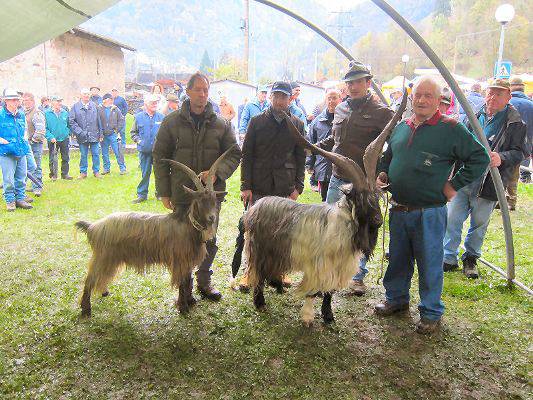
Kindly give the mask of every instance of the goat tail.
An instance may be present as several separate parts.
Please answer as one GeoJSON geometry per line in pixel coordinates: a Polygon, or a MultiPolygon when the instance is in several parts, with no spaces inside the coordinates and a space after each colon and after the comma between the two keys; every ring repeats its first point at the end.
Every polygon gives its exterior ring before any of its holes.
{"type": "Polygon", "coordinates": [[[77,229],[85,233],[87,233],[88,230],[91,224],[92,223],[90,223],[86,221],[79,221],[74,224],[77,229]]]}

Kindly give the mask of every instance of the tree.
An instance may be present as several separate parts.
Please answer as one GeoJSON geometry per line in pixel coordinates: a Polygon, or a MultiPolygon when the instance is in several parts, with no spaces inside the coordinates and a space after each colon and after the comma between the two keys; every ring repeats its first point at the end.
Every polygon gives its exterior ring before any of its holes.
{"type": "Polygon", "coordinates": [[[199,69],[199,70],[205,74],[208,74],[209,72],[213,67],[213,62],[210,58],[208,53],[207,50],[204,50],[204,54],[203,54],[199,69]]]}

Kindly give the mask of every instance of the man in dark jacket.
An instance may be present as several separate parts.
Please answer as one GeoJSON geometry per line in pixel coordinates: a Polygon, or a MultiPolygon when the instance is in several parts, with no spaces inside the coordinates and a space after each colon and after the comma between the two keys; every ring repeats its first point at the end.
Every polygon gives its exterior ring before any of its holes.
{"type": "MultiPolygon", "coordinates": [[[[352,62],[349,69],[344,78],[349,96],[348,98],[336,107],[331,136],[319,143],[320,147],[350,158],[364,170],[363,157],[366,148],[381,132],[392,117],[393,113],[387,106],[377,101],[369,90],[371,83],[372,76],[367,67],[359,63],[352,62]]],[[[333,165],[333,175],[330,181],[326,200],[328,204],[335,204],[342,196],[341,187],[349,183],[333,165]]],[[[367,291],[362,279],[368,272],[366,265],[366,259],[362,256],[360,264],[360,271],[353,279],[351,286],[352,293],[359,296],[363,295],[367,291]]]]}
{"type": "Polygon", "coordinates": [[[389,141],[389,145],[378,168],[380,172],[376,181],[377,186],[383,188],[386,184],[393,197],[389,222],[390,242],[390,260],[383,280],[386,301],[375,306],[376,315],[386,316],[409,310],[410,295],[409,290],[416,260],[418,272],[420,302],[418,306],[420,317],[416,327],[417,333],[428,334],[438,329],[444,309],[441,299],[443,284],[443,247],[442,243],[446,228],[446,202],[451,200],[460,189],[479,178],[490,161],[487,152],[475,137],[461,124],[438,111],[442,90],[432,77],[422,77],[413,86],[413,106],[414,116],[396,125],[389,141]],[[452,175],[453,165],[459,162],[463,165],[452,175]]]}
{"type": "MultiPolygon", "coordinates": [[[[165,159],[172,159],[186,165],[198,174],[203,181],[207,178],[209,170],[215,161],[227,150],[234,146],[233,152],[222,162],[217,170],[214,185],[214,191],[225,191],[225,182],[232,174],[238,166],[240,159],[241,153],[236,144],[235,134],[231,125],[221,117],[215,114],[212,105],[208,100],[209,86],[209,79],[201,73],[196,73],[190,78],[186,89],[188,97],[178,111],[169,114],[162,123],[153,149],[154,165],[157,192],[166,208],[174,210],[179,213],[185,213],[191,204],[191,196],[183,189],[183,185],[194,189],[194,185],[186,174],[182,172],[171,171],[169,163],[160,160],[165,159]]],[[[222,298],[221,293],[212,286],[211,281],[212,272],[211,267],[218,249],[215,238],[206,243],[207,253],[206,257],[196,272],[197,288],[202,297],[216,302],[222,298]]],[[[222,199],[217,204],[219,213],[222,199]]],[[[191,284],[189,290],[193,289],[191,284]]]]}
{"type": "MultiPolygon", "coordinates": [[[[511,89],[511,97],[510,104],[514,106],[519,113],[526,125],[528,146],[528,151],[525,155],[525,159],[521,163],[522,166],[529,167],[531,158],[531,152],[533,140],[533,102],[524,92],[525,85],[520,77],[511,77],[510,81],[511,89]]],[[[531,172],[527,171],[520,171],[520,166],[517,166],[514,172],[513,178],[508,188],[509,199],[508,200],[510,209],[513,209],[516,204],[517,196],[517,187],[518,179],[525,183],[531,183],[531,172]]]]}
{"type": "MultiPolygon", "coordinates": [[[[491,176],[488,170],[481,177],[458,191],[448,208],[448,223],[444,240],[444,271],[448,271],[458,268],[458,256],[463,224],[470,215],[470,226],[464,242],[466,250],[462,257],[464,274],[469,278],[475,279],[479,276],[475,260],[481,256],[481,249],[490,218],[497,201],[496,191],[491,176]]],[[[489,83],[485,98],[486,104],[478,115],[478,119],[490,145],[490,167],[498,167],[505,189],[508,185],[516,167],[523,159],[526,151],[526,126],[522,121],[520,115],[513,106],[508,103],[511,98],[509,81],[502,79],[494,79],[489,83]]]]}
{"type": "Polygon", "coordinates": [[[109,147],[112,149],[117,161],[121,175],[126,174],[126,166],[124,160],[123,153],[118,141],[118,136],[123,130],[125,123],[124,117],[119,108],[113,104],[113,96],[109,93],[107,93],[103,96],[102,105],[98,106],[98,111],[99,123],[101,130],[101,135],[103,138],[101,143],[103,164],[104,169],[102,174],[105,175],[110,173],[110,168],[109,147]]]}
{"type": "Polygon", "coordinates": [[[90,93],[88,89],[82,89],[81,92],[80,100],[72,106],[69,115],[69,127],[76,137],[80,151],[80,174],[79,179],[84,179],[87,177],[88,163],[88,152],[91,151],[93,173],[95,177],[100,178],[100,148],[99,144],[101,137],[98,121],[97,108],[96,104],[89,99],[90,93]]]}
{"type": "MultiPolygon", "coordinates": [[[[126,118],[126,114],[128,113],[128,105],[126,101],[123,97],[119,95],[118,89],[114,88],[113,88],[111,92],[111,94],[113,98],[113,104],[118,107],[123,117],[126,118]]],[[[125,123],[124,125],[120,132],[120,144],[122,148],[125,148],[126,144],[125,123]]]]}
{"type": "MultiPolygon", "coordinates": [[[[324,140],[330,136],[332,128],[335,108],[341,102],[340,91],[335,88],[331,88],[326,91],[325,102],[326,108],[314,119],[310,126],[309,133],[309,139],[311,143],[316,143],[324,140]]],[[[319,155],[310,154],[306,161],[306,168],[309,174],[314,176],[318,183],[322,201],[326,201],[327,193],[331,176],[332,166],[330,161],[319,155]]]]}

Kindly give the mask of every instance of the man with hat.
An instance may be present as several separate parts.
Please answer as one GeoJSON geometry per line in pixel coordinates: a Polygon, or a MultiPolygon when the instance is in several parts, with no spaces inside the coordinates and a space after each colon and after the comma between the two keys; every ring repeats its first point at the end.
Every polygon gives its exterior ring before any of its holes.
{"type": "MultiPolygon", "coordinates": [[[[463,272],[467,278],[476,279],[479,275],[477,268],[477,260],[481,255],[481,249],[490,218],[497,201],[496,190],[488,168],[482,176],[459,190],[448,206],[447,228],[444,240],[444,260],[443,267],[444,271],[450,271],[458,268],[458,255],[464,221],[470,216],[470,224],[464,243],[465,251],[462,256],[463,272]]],[[[476,116],[490,145],[490,167],[497,167],[501,176],[504,188],[507,188],[517,165],[522,161],[527,150],[526,135],[526,128],[519,113],[509,102],[511,98],[510,83],[504,79],[493,79],[489,81],[485,98],[486,104],[476,116]]],[[[472,131],[471,126],[466,126],[472,131]]]]}
{"type": "MultiPolygon", "coordinates": [[[[124,97],[120,96],[117,88],[113,88],[111,92],[111,94],[113,98],[113,104],[118,107],[123,117],[126,118],[126,114],[128,113],[128,105],[124,97]]],[[[126,144],[125,123],[123,127],[120,131],[120,136],[121,148],[125,148],[126,144]]]]}
{"type": "MultiPolygon", "coordinates": [[[[348,94],[348,98],[336,107],[333,122],[332,135],[317,144],[327,150],[340,154],[353,160],[364,170],[363,157],[366,148],[382,131],[393,115],[393,111],[377,100],[370,91],[372,75],[367,67],[357,62],[350,62],[350,68],[343,78],[348,94]]],[[[326,200],[328,204],[334,204],[341,199],[343,193],[340,187],[350,183],[334,165],[330,181],[326,200]]],[[[362,258],[360,264],[360,272],[353,279],[351,285],[351,292],[359,297],[366,293],[366,289],[363,280],[368,271],[366,267],[366,259],[362,258]]]]}
{"type": "Polygon", "coordinates": [[[80,91],[80,100],[72,106],[69,115],[69,126],[76,137],[80,151],[80,174],[79,179],[84,179],[87,177],[88,163],[88,154],[90,149],[92,158],[92,167],[93,173],[96,178],[100,178],[100,143],[101,135],[98,120],[98,112],[96,103],[90,100],[90,91],[85,88],[80,91]]]}
{"type": "Polygon", "coordinates": [[[61,153],[61,178],[67,180],[73,180],[69,173],[69,138],[70,132],[68,124],[69,122],[69,114],[62,106],[62,96],[51,96],[51,107],[45,111],[46,129],[46,135],[49,151],[49,175],[52,180],[56,180],[58,176],[58,153],[61,153]]]}
{"type": "Polygon", "coordinates": [[[42,170],[41,166],[43,145],[45,138],[45,118],[43,112],[36,107],[34,95],[31,93],[27,92],[23,94],[23,102],[27,131],[27,138],[30,145],[32,154],[28,156],[27,162],[28,166],[28,172],[32,174],[35,181],[32,181],[32,189],[35,196],[40,197],[43,185],[42,178],[42,170]],[[33,163],[33,171],[32,168],[31,163],[33,163]]]}
{"type": "Polygon", "coordinates": [[[267,99],[267,95],[268,89],[265,85],[258,88],[257,95],[256,99],[246,104],[243,109],[242,114],[238,123],[239,139],[239,143],[241,147],[244,140],[244,137],[251,119],[255,116],[260,114],[266,110],[270,105],[267,99]]]}
{"type": "Polygon", "coordinates": [[[446,115],[446,113],[450,106],[451,102],[451,97],[449,93],[444,91],[441,95],[439,106],[439,112],[444,115],[446,115]]]}
{"type": "MultiPolygon", "coordinates": [[[[525,86],[522,79],[516,75],[510,78],[511,96],[510,104],[516,108],[526,125],[527,135],[529,150],[521,164],[522,166],[529,167],[531,158],[531,148],[533,141],[533,102],[524,92],[525,86]]],[[[531,172],[527,171],[520,171],[520,167],[518,165],[513,175],[513,179],[508,188],[509,198],[509,206],[513,208],[516,204],[516,194],[518,178],[525,183],[531,183],[531,172]]]]}
{"type": "Polygon", "coordinates": [[[97,105],[101,105],[102,103],[102,98],[99,93],[100,93],[100,88],[96,86],[91,86],[93,87],[90,87],[91,96],[90,99],[92,101],[97,105]]]}
{"type": "Polygon", "coordinates": [[[171,112],[176,111],[179,109],[179,99],[177,95],[171,93],[166,96],[167,104],[164,114],[166,116],[171,113],[171,112]]]}
{"type": "Polygon", "coordinates": [[[26,122],[25,116],[20,107],[20,97],[16,90],[10,89],[5,89],[3,93],[4,106],[0,110],[0,169],[2,169],[4,197],[6,203],[7,211],[13,211],[17,208],[29,209],[34,208],[26,200],[25,187],[27,172],[27,156],[31,150],[28,142],[25,138],[26,122]]]}
{"type": "Polygon", "coordinates": [[[118,142],[118,136],[124,127],[125,125],[125,120],[119,108],[113,104],[113,96],[109,93],[107,93],[103,96],[102,103],[98,108],[99,125],[101,129],[101,138],[103,169],[102,175],[110,174],[110,168],[109,147],[112,149],[117,161],[121,175],[126,174],[126,166],[125,164],[122,150],[118,142]]]}
{"type": "MultiPolygon", "coordinates": [[[[292,91],[290,83],[279,81],[272,84],[270,100],[272,105],[260,114],[252,118],[248,126],[242,149],[241,180],[241,198],[245,205],[250,206],[260,199],[267,196],[275,196],[284,197],[296,200],[304,189],[305,167],[306,156],[303,148],[297,145],[290,133],[288,125],[287,116],[298,129],[305,136],[304,125],[300,119],[289,112],[289,105],[291,101],[292,91]]],[[[246,290],[248,286],[246,272],[240,284],[241,290],[246,290]]],[[[285,281],[286,286],[289,281],[285,281]]]]}

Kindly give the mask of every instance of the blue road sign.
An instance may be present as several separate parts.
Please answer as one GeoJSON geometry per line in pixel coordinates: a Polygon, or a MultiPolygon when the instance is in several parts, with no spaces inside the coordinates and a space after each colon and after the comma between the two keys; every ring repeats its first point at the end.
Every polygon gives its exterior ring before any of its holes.
{"type": "Polygon", "coordinates": [[[512,66],[512,62],[510,61],[502,61],[500,65],[498,71],[498,63],[496,62],[494,69],[494,76],[497,78],[509,79],[511,75],[512,66]]]}

